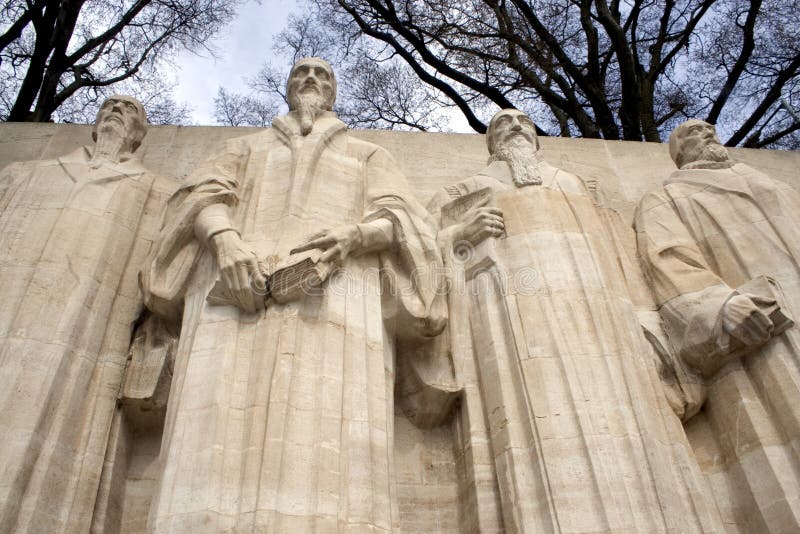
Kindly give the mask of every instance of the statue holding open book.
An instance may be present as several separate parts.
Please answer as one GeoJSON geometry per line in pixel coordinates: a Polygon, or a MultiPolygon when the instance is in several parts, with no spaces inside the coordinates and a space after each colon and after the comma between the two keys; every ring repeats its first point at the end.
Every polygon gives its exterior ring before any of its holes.
{"type": "Polygon", "coordinates": [[[164,227],[142,279],[148,305],[163,315],[183,315],[183,333],[178,349],[164,438],[161,480],[151,507],[149,529],[157,531],[204,531],[332,532],[351,529],[389,532],[397,527],[398,515],[393,494],[393,432],[395,356],[403,342],[434,338],[447,322],[444,296],[437,284],[441,261],[430,216],[415,198],[390,155],[381,147],[349,137],[346,125],[332,112],[337,83],[330,65],[315,57],[294,64],[287,85],[290,114],[276,118],[270,130],[228,141],[187,179],[187,184],[173,198],[164,227]]]}

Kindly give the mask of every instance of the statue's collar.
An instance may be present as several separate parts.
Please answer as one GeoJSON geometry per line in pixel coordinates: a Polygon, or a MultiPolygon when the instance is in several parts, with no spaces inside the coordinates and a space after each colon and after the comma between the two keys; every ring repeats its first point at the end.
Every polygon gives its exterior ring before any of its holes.
{"type": "MultiPolygon", "coordinates": [[[[330,135],[340,130],[347,130],[347,125],[339,119],[333,111],[324,111],[316,117],[312,130],[306,137],[322,134],[330,135]]],[[[279,116],[273,119],[272,126],[288,138],[295,136],[301,136],[300,117],[300,113],[296,111],[291,111],[286,115],[279,116]]]]}
{"type": "Polygon", "coordinates": [[[728,160],[724,161],[699,160],[683,165],[679,170],[711,169],[727,169],[732,167],[737,163],[729,158],[728,160]]]}
{"type": "MultiPolygon", "coordinates": [[[[136,154],[130,153],[120,154],[120,162],[104,161],[100,168],[106,168],[124,174],[138,174],[146,171],[145,170],[140,159],[136,154]]],[[[58,158],[61,163],[70,164],[83,164],[88,166],[91,160],[95,146],[83,146],[72,152],[58,158]]]]}

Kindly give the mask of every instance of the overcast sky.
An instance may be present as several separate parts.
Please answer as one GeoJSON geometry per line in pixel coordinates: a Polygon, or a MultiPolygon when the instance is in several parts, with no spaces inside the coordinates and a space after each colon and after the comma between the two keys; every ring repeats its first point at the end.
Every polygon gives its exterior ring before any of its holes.
{"type": "Polygon", "coordinates": [[[220,85],[228,89],[240,92],[248,92],[243,78],[255,75],[262,63],[272,55],[271,46],[273,36],[284,28],[289,13],[296,8],[296,0],[262,0],[261,5],[251,0],[241,8],[235,21],[222,32],[220,38],[210,44],[218,51],[216,59],[207,54],[200,56],[188,53],[181,54],[175,62],[180,72],[176,73],[179,83],[175,90],[175,97],[178,102],[188,102],[194,109],[192,122],[201,125],[209,125],[216,124],[213,118],[213,100],[220,85]]]}
{"type": "MultiPolygon", "coordinates": [[[[213,101],[220,86],[233,91],[244,93],[250,91],[243,78],[254,76],[265,61],[272,57],[272,37],[284,28],[289,14],[298,7],[298,0],[262,0],[260,5],[254,1],[247,2],[240,10],[237,17],[211,45],[217,50],[216,59],[208,54],[198,55],[187,53],[180,54],[175,63],[179,70],[176,74],[179,83],[175,90],[175,101],[188,103],[193,109],[192,123],[199,125],[214,125],[213,101]]],[[[465,118],[456,108],[451,108],[448,130],[456,132],[474,133],[465,118]]]]}

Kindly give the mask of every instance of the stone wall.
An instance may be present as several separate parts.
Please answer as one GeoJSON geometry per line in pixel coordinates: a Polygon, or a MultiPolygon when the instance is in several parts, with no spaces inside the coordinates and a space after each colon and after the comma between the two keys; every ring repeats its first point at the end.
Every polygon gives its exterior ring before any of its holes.
{"type": "MultiPolygon", "coordinates": [[[[395,459],[397,471],[397,500],[404,532],[451,532],[465,529],[464,525],[473,523],[460,475],[464,460],[453,446],[459,433],[458,422],[432,430],[422,430],[414,426],[402,415],[397,415],[395,426],[395,459]]],[[[549,163],[579,175],[586,181],[596,181],[603,204],[620,212],[624,221],[630,222],[637,202],[645,192],[658,186],[675,169],[665,144],[656,144],[556,138],[541,138],[542,154],[549,163]]],[[[480,171],[485,166],[487,152],[483,136],[467,134],[443,134],[382,131],[354,131],[355,136],[383,146],[392,154],[416,190],[420,200],[425,204],[438,189],[480,171]]],[[[125,473],[107,483],[112,486],[119,484],[121,489],[109,491],[119,502],[110,497],[101,512],[123,532],[141,532],[144,528],[149,501],[155,481],[161,428],[157,427],[134,437],[125,427],[117,433],[112,447],[123,462],[116,468],[125,473]]],[[[250,128],[153,126],[140,149],[146,168],[179,182],[224,140],[258,131],[250,128]]],[[[91,143],[91,126],[42,124],[1,124],[0,129],[0,169],[13,161],[48,159],[66,154],[82,145],[91,143]]],[[[741,149],[734,149],[735,158],[799,189],[800,153],[741,149]]],[[[689,428],[693,443],[705,443],[708,439],[689,428]]],[[[714,462],[699,455],[704,467],[714,462]]]]}
{"type": "MultiPolygon", "coordinates": [[[[660,184],[674,169],[666,144],[641,143],[587,139],[541,138],[542,152],[545,159],[554,165],[577,174],[586,180],[596,180],[600,191],[608,206],[618,209],[627,222],[631,219],[635,204],[644,193],[660,184]]],[[[391,152],[411,182],[417,186],[420,199],[425,203],[440,186],[457,181],[482,169],[488,155],[483,136],[471,134],[442,134],[434,133],[355,130],[356,136],[382,146],[391,152]]],[[[152,126],[141,148],[146,166],[153,171],[179,180],[187,174],[223,140],[259,131],[255,128],[152,126]]],[[[0,168],[13,161],[53,158],[67,153],[82,145],[91,143],[91,126],[78,125],[30,124],[0,124],[0,168]]],[[[800,189],[800,153],[792,151],[773,151],[735,148],[732,152],[735,158],[795,187],[800,189]]]]}

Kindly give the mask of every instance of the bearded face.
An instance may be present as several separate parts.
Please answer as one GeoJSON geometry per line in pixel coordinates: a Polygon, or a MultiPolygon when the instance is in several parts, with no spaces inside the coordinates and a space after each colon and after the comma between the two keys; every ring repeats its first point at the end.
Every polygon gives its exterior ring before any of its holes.
{"type": "Polygon", "coordinates": [[[527,185],[541,185],[542,181],[539,168],[542,161],[537,152],[537,138],[534,124],[526,114],[516,110],[502,110],[492,119],[487,134],[490,152],[489,161],[505,161],[509,165],[514,183],[519,187],[527,185]]]}
{"type": "Polygon", "coordinates": [[[97,162],[101,159],[117,162],[121,153],[132,153],[137,149],[146,132],[146,117],[143,108],[140,103],[131,97],[115,95],[105,100],[98,113],[93,134],[96,144],[93,161],[97,162]]]}
{"type": "Polygon", "coordinates": [[[670,142],[672,154],[677,166],[681,168],[686,165],[697,162],[726,162],[731,159],[727,149],[722,145],[717,136],[714,126],[705,122],[697,120],[690,120],[678,127],[671,137],[670,142]]]}
{"type": "Polygon", "coordinates": [[[301,119],[301,130],[304,136],[308,134],[313,126],[313,122],[322,111],[331,110],[335,99],[335,81],[331,67],[323,60],[313,58],[299,61],[293,68],[287,83],[287,99],[291,110],[299,112],[301,119]]]}
{"type": "Polygon", "coordinates": [[[98,137],[111,133],[121,137],[125,137],[129,131],[129,126],[125,120],[119,115],[108,113],[107,112],[97,125],[97,129],[98,137]]]}
{"type": "Polygon", "coordinates": [[[722,162],[730,159],[728,150],[717,139],[711,139],[683,151],[684,153],[685,164],[697,161],[701,161],[722,162]]]}

